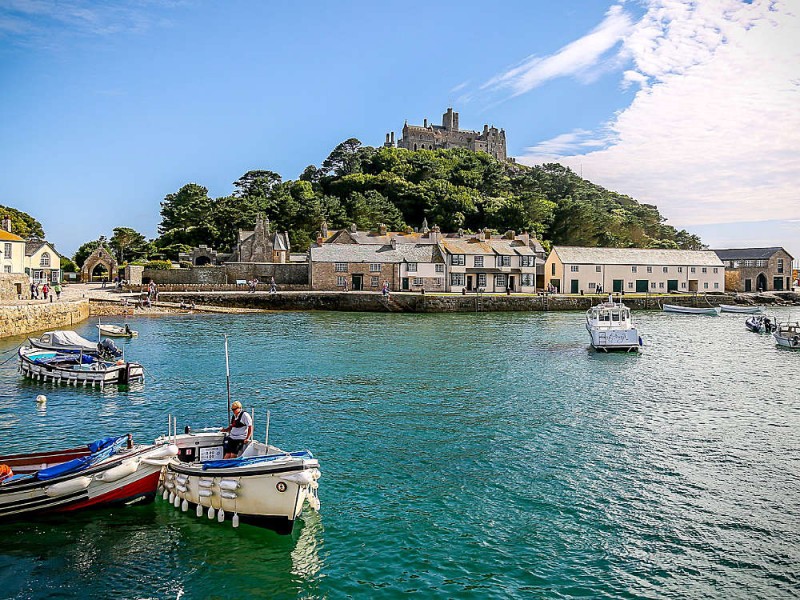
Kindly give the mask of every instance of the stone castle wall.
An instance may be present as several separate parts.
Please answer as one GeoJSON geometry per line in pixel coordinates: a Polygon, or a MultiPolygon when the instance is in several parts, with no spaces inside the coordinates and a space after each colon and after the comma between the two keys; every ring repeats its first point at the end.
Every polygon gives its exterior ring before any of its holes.
{"type": "Polygon", "coordinates": [[[77,301],[13,305],[0,306],[0,337],[8,337],[38,331],[57,329],[68,329],[89,317],[89,300],[82,299],[77,301]]]}
{"type": "Polygon", "coordinates": [[[145,269],[142,274],[142,283],[148,283],[152,280],[160,286],[165,285],[228,285],[235,286],[236,281],[258,279],[263,283],[268,283],[273,276],[278,286],[291,286],[295,289],[308,286],[309,276],[309,263],[235,263],[231,262],[221,266],[214,266],[167,270],[145,269]]]}

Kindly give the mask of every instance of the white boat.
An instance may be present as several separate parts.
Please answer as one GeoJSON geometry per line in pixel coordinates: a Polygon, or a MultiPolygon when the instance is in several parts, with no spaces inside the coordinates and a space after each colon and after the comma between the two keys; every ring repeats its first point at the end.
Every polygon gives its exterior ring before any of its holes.
{"type": "Polygon", "coordinates": [[[777,328],[773,334],[774,337],[778,346],[794,349],[800,349],[800,323],[796,322],[783,322],[778,324],[777,328]]]}
{"type": "Polygon", "coordinates": [[[103,340],[99,342],[91,342],[73,331],[47,331],[36,338],[28,338],[29,345],[36,348],[55,351],[61,353],[81,353],[89,355],[102,355],[109,358],[122,356],[122,352],[116,346],[112,340],[103,340]]]}
{"type": "Polygon", "coordinates": [[[156,440],[157,444],[170,444],[177,447],[178,454],[165,468],[161,483],[163,498],[184,511],[193,510],[197,516],[224,522],[227,516],[236,528],[242,522],[269,528],[281,534],[291,534],[295,520],[301,515],[305,504],[315,510],[319,510],[318,481],[320,475],[319,462],[307,451],[289,453],[265,443],[251,441],[239,458],[223,459],[223,433],[217,431],[182,434],[156,440]]]}
{"type": "Polygon", "coordinates": [[[777,320],[764,315],[755,315],[748,317],[745,321],[745,325],[750,331],[758,333],[770,333],[774,332],[777,326],[777,320]]]}
{"type": "Polygon", "coordinates": [[[108,361],[94,355],[79,353],[61,353],[51,350],[38,349],[34,347],[22,346],[19,350],[19,368],[23,376],[39,381],[47,381],[72,385],[97,386],[102,387],[112,384],[123,384],[144,379],[144,370],[141,364],[122,360],[108,361]]]}
{"type": "Polygon", "coordinates": [[[30,519],[42,514],[65,513],[81,509],[153,500],[155,496],[162,469],[177,452],[173,446],[134,445],[129,435],[102,439],[82,447],[56,451],[0,456],[0,522],[22,519],[30,519]]]}
{"type": "Polygon", "coordinates": [[[586,312],[586,327],[591,339],[591,346],[597,350],[606,351],[639,351],[642,343],[638,331],[632,324],[630,309],[621,302],[614,302],[610,294],[608,301],[593,307],[586,312]]]}
{"type": "Polygon", "coordinates": [[[682,314],[705,315],[719,315],[722,310],[718,307],[687,307],[675,305],[664,304],[662,308],[664,312],[668,312],[682,314]]]}
{"type": "Polygon", "coordinates": [[[138,331],[132,330],[127,323],[123,325],[107,324],[98,324],[97,326],[101,335],[112,337],[127,337],[129,338],[138,336],[138,331]]]}
{"type": "Polygon", "coordinates": [[[718,306],[722,312],[742,314],[759,314],[763,313],[763,309],[761,306],[739,305],[732,305],[722,304],[718,306]]]}

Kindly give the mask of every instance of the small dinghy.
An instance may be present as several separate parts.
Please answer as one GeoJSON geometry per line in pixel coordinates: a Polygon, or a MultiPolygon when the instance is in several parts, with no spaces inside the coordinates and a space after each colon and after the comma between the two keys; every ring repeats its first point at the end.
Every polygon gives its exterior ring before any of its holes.
{"type": "Polygon", "coordinates": [[[112,340],[103,340],[97,343],[89,341],[73,331],[50,331],[42,334],[37,338],[28,338],[29,344],[33,347],[46,350],[51,350],[61,353],[73,353],[102,356],[109,359],[118,357],[122,355],[122,351],[116,346],[112,340]]]}
{"type": "Polygon", "coordinates": [[[637,330],[632,323],[630,309],[621,302],[614,302],[612,295],[609,295],[608,301],[593,307],[586,312],[586,327],[591,339],[591,346],[598,351],[612,351],[639,352],[642,342],[637,330]]]}
{"type": "Polygon", "coordinates": [[[138,337],[138,331],[132,330],[127,323],[123,325],[107,324],[98,324],[97,326],[100,334],[109,337],[123,337],[127,338],[138,337]]]}
{"type": "Polygon", "coordinates": [[[777,319],[762,315],[755,315],[745,319],[745,325],[749,331],[757,333],[772,333],[775,329],[777,325],[777,319]]]}
{"type": "Polygon", "coordinates": [[[687,307],[675,305],[664,304],[662,308],[664,312],[683,314],[700,315],[709,315],[716,316],[720,314],[721,310],[719,307],[687,307]]]}
{"type": "Polygon", "coordinates": [[[108,361],[96,355],[65,353],[25,346],[19,348],[19,368],[23,376],[36,380],[73,385],[96,386],[103,387],[110,384],[124,384],[144,380],[144,370],[141,364],[122,360],[108,361]]]}
{"type": "Polygon", "coordinates": [[[759,314],[763,313],[763,309],[761,306],[739,305],[730,305],[722,304],[718,307],[721,309],[721,312],[743,314],[759,314]]]}
{"type": "Polygon", "coordinates": [[[778,346],[791,349],[800,350],[800,323],[796,322],[784,322],[778,324],[776,329],[773,334],[774,337],[778,346]]]}
{"type": "Polygon", "coordinates": [[[165,445],[134,445],[130,435],[105,438],[82,447],[56,451],[0,456],[0,522],[30,518],[43,514],[68,512],[82,509],[152,500],[155,496],[161,472],[167,462],[178,453],[176,448],[165,445]]]}

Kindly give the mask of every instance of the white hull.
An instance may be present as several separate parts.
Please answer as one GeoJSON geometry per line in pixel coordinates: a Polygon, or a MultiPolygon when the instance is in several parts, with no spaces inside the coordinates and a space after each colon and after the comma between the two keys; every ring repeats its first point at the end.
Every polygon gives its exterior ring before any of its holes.
{"type": "Polygon", "coordinates": [[[741,314],[759,314],[763,312],[763,308],[759,306],[731,305],[727,305],[723,304],[718,307],[721,309],[721,312],[741,314]]]}
{"type": "Polygon", "coordinates": [[[70,385],[97,386],[102,387],[110,385],[144,380],[144,369],[139,363],[125,363],[119,364],[100,362],[96,362],[89,364],[57,365],[44,362],[36,362],[35,358],[53,351],[31,352],[25,352],[30,349],[21,348],[19,354],[19,369],[23,376],[36,381],[49,382],[70,385]]]}
{"type": "Polygon", "coordinates": [[[718,307],[708,307],[698,308],[664,304],[662,308],[664,312],[668,312],[680,314],[707,315],[719,315],[722,310],[718,307]]]}
{"type": "Polygon", "coordinates": [[[599,351],[634,351],[638,352],[641,346],[640,337],[637,329],[633,325],[630,310],[621,302],[613,302],[613,296],[609,295],[608,301],[592,307],[586,314],[586,328],[589,333],[592,347],[599,351]]]}
{"type": "Polygon", "coordinates": [[[800,323],[794,322],[787,323],[780,323],[777,329],[773,334],[775,341],[778,346],[790,349],[800,350],[800,323]]]}
{"type": "Polygon", "coordinates": [[[606,330],[592,329],[587,326],[591,340],[591,346],[597,350],[604,351],[639,351],[640,347],[638,330],[636,328],[622,329],[610,329],[606,330]]]}
{"type": "Polygon", "coordinates": [[[132,330],[126,330],[125,326],[109,325],[98,325],[99,332],[103,335],[109,337],[137,337],[139,332],[132,330]]]}

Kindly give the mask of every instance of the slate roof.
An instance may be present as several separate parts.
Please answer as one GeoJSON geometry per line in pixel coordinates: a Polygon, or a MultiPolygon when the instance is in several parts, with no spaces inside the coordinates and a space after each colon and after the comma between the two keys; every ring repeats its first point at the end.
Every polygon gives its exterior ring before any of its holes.
{"type": "Polygon", "coordinates": [[[48,245],[48,241],[37,239],[26,240],[25,249],[25,256],[32,256],[45,245],[48,245]]]}
{"type": "Polygon", "coordinates": [[[678,266],[685,265],[723,267],[723,263],[714,251],[708,250],[695,251],[691,250],[656,249],[622,248],[606,248],[557,246],[552,249],[563,263],[572,264],[641,265],[665,266],[674,265],[678,266]]]}
{"type": "Polygon", "coordinates": [[[443,262],[443,258],[437,246],[429,244],[397,244],[396,248],[392,248],[391,244],[324,244],[320,246],[315,246],[310,249],[312,262],[382,263],[419,262],[417,263],[443,262]]]}
{"type": "Polygon", "coordinates": [[[780,250],[786,251],[781,247],[769,247],[767,248],[754,248],[732,249],[725,249],[713,250],[721,260],[763,260],[768,259],[780,250]]]}
{"type": "Polygon", "coordinates": [[[472,239],[454,240],[443,240],[442,245],[447,253],[459,255],[483,255],[487,254],[506,255],[534,255],[534,250],[522,242],[503,239],[481,240],[470,238],[472,239]]]}

